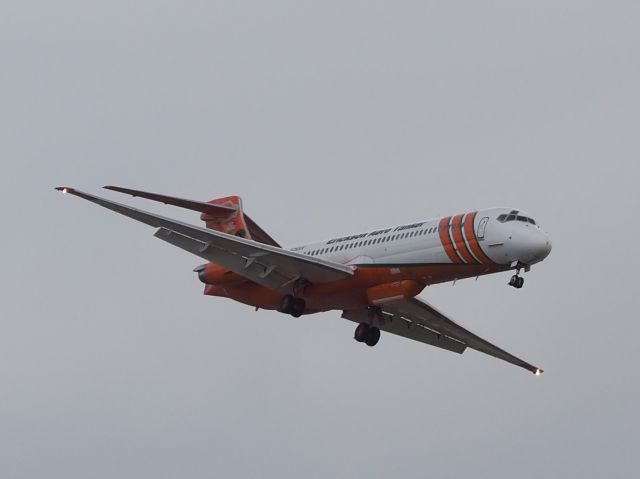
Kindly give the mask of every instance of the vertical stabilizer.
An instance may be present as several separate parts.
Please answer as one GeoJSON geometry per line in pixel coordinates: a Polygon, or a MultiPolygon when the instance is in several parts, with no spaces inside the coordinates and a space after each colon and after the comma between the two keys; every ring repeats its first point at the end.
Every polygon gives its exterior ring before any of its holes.
{"type": "Polygon", "coordinates": [[[200,212],[201,218],[205,223],[207,228],[245,238],[273,246],[280,247],[278,243],[245,213],[242,206],[242,199],[238,196],[231,196],[215,199],[208,202],[203,202],[115,186],[105,186],[106,189],[167,204],[200,212]]]}
{"type": "Polygon", "coordinates": [[[251,239],[250,233],[244,214],[242,206],[242,199],[238,196],[229,196],[224,198],[214,199],[207,203],[218,206],[222,206],[228,208],[233,208],[233,212],[224,215],[212,214],[209,212],[203,212],[200,217],[205,223],[207,228],[244,238],[251,239]]]}

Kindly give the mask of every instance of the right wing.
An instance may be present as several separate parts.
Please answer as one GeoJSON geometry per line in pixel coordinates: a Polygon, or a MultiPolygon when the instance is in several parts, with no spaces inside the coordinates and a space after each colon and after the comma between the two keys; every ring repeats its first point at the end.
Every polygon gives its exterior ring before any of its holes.
{"type": "Polygon", "coordinates": [[[429,344],[434,346],[461,354],[468,347],[503,360],[526,369],[537,375],[541,374],[543,370],[524,361],[497,347],[462,327],[451,320],[427,303],[415,298],[390,301],[379,306],[378,308],[343,311],[342,317],[357,322],[363,322],[373,325],[381,330],[429,344]]]}
{"type": "Polygon", "coordinates": [[[332,282],[349,277],[354,274],[351,267],[286,250],[280,248],[216,231],[191,225],[121,204],[67,187],[58,187],[57,190],[77,196],[151,226],[158,228],[154,236],[209,261],[220,265],[254,282],[284,294],[289,292],[293,283],[300,280],[316,283],[332,282]]]}

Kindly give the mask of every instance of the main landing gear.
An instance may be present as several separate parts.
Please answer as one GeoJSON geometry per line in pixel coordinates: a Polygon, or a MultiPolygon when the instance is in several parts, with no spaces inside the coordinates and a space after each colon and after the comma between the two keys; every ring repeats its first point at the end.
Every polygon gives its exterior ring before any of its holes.
{"type": "Polygon", "coordinates": [[[357,327],[354,334],[354,339],[358,342],[363,342],[371,347],[375,346],[378,342],[380,337],[380,331],[378,328],[370,326],[366,323],[360,323],[357,327]]]}
{"type": "Polygon", "coordinates": [[[290,294],[287,294],[281,299],[280,304],[278,311],[287,314],[289,314],[294,317],[300,317],[304,313],[306,306],[305,300],[301,298],[297,298],[290,294]]]}

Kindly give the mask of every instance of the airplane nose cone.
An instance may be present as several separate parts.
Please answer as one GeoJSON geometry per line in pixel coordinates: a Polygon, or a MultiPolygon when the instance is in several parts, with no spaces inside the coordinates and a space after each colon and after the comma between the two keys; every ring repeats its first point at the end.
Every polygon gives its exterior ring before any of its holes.
{"type": "Polygon", "coordinates": [[[552,244],[550,238],[545,234],[543,233],[536,237],[532,250],[533,254],[537,260],[541,261],[547,257],[550,253],[552,248],[552,244]]]}

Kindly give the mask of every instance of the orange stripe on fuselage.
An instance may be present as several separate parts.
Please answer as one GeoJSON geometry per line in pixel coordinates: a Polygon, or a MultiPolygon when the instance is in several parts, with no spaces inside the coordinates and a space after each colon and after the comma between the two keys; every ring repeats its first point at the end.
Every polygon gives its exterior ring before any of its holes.
{"type": "Polygon", "coordinates": [[[446,253],[450,260],[454,263],[460,263],[462,262],[455,251],[450,239],[449,234],[449,222],[452,217],[447,217],[441,219],[439,223],[439,237],[446,253]]]}
{"type": "Polygon", "coordinates": [[[459,254],[462,256],[463,260],[467,263],[473,264],[477,262],[468,249],[463,237],[462,230],[462,219],[464,215],[460,214],[452,218],[451,225],[452,237],[459,254]]]}
{"type": "Polygon", "coordinates": [[[464,223],[464,234],[470,247],[473,254],[481,263],[486,264],[495,264],[484,252],[481,248],[476,237],[474,227],[474,223],[477,212],[468,213],[464,223]]]}

